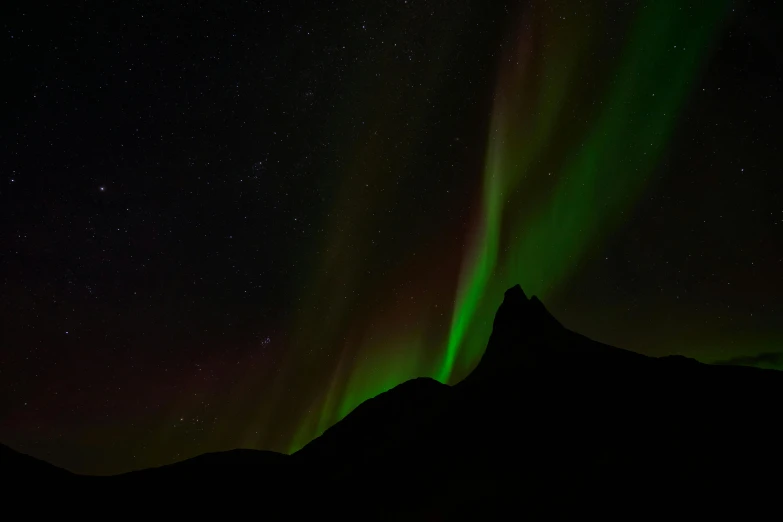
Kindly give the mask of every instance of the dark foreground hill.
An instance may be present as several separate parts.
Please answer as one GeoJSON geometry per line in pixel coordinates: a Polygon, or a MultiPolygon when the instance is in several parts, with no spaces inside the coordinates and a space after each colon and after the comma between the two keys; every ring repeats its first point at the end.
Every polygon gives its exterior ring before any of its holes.
{"type": "Polygon", "coordinates": [[[80,477],[4,449],[0,471],[4,483],[26,484],[7,504],[26,503],[36,511],[77,511],[102,516],[180,513],[292,520],[307,517],[377,520],[502,520],[526,517],[547,518],[573,514],[641,518],[655,513],[670,516],[727,515],[731,506],[749,510],[778,507],[783,493],[783,417],[783,373],[769,370],[704,364],[682,357],[652,358],[598,343],[562,327],[537,298],[528,299],[518,285],[508,291],[496,315],[492,334],[480,364],[464,381],[450,387],[429,379],[413,379],[368,401],[293,456],[243,450],[203,456],[170,466],[113,477],[80,477]]]}

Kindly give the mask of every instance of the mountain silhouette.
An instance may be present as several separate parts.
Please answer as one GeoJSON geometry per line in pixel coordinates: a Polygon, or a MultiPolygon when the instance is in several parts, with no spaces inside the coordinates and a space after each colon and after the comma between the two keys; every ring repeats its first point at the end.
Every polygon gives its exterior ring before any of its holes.
{"type": "Polygon", "coordinates": [[[43,483],[59,483],[75,476],[70,472],[52,465],[48,463],[25,454],[19,453],[4,445],[0,444],[0,474],[4,481],[13,480],[18,484],[43,483]]]}
{"type": "Polygon", "coordinates": [[[730,504],[744,508],[776,507],[783,480],[781,401],[783,397],[783,372],[755,368],[705,364],[680,356],[653,358],[600,343],[564,328],[536,297],[528,298],[518,285],[506,291],[483,357],[471,375],[452,387],[427,378],[413,379],[362,403],[342,420],[293,455],[244,450],[205,455],[176,464],[112,477],[85,477],[71,474],[5,448],[0,453],[0,473],[6,483],[20,477],[39,477],[64,499],[57,509],[115,509],[124,505],[125,513],[174,508],[199,514],[237,512],[247,509],[272,519],[323,516],[368,520],[501,520],[531,516],[542,518],[579,514],[636,518],[653,514],[727,514],[730,504]]]}

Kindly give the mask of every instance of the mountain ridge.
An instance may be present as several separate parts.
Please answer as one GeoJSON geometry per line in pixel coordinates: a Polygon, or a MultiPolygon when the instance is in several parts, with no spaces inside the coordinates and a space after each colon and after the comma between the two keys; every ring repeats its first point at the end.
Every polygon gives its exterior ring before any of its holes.
{"type": "MultiPolygon", "coordinates": [[[[167,506],[165,492],[172,486],[200,494],[201,501],[216,503],[227,495],[239,504],[263,492],[265,512],[301,516],[320,511],[373,520],[456,520],[505,518],[505,513],[618,512],[638,504],[664,509],[757,496],[763,490],[780,487],[783,459],[773,450],[783,434],[775,413],[777,400],[783,397],[783,373],[772,370],[707,365],[681,356],[654,358],[600,343],[564,328],[535,296],[528,298],[518,285],[506,291],[483,356],[472,373],[452,387],[428,378],[411,379],[361,404],[340,421],[291,456],[247,450],[205,455],[163,467],[90,481],[89,486],[102,492],[103,498],[118,501],[139,490],[167,506]],[[748,453],[764,448],[763,458],[748,453]]],[[[65,488],[82,485],[78,476],[57,477],[65,488]]]]}

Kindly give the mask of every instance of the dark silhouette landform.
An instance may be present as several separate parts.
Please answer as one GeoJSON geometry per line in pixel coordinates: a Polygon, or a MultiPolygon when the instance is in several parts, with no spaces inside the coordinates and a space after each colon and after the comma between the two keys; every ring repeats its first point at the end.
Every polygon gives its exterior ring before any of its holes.
{"type": "Polygon", "coordinates": [[[2,446],[0,468],[6,492],[5,506],[23,505],[32,512],[76,510],[101,516],[182,514],[240,516],[272,520],[295,520],[306,517],[372,520],[504,520],[529,517],[550,519],[562,514],[612,516],[635,520],[654,513],[667,516],[726,515],[732,505],[750,509],[781,506],[783,467],[783,372],[755,368],[705,364],[680,356],[653,358],[599,343],[564,328],[535,296],[529,299],[518,285],[508,290],[497,313],[485,353],[475,370],[460,383],[450,387],[428,378],[413,379],[362,403],[350,414],[292,456],[246,449],[209,454],[171,465],[109,477],[78,476],[2,446]]]}

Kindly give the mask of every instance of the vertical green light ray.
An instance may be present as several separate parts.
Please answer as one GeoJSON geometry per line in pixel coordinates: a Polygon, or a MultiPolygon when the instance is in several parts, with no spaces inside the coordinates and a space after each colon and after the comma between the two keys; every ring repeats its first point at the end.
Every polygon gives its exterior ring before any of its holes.
{"type": "Polygon", "coordinates": [[[422,340],[418,336],[394,338],[381,343],[372,344],[371,349],[364,350],[352,361],[341,360],[321,403],[313,404],[310,413],[300,425],[287,451],[293,453],[299,450],[313,438],[321,434],[332,425],[342,419],[361,403],[368,399],[389,390],[398,384],[421,373],[423,348],[422,340]]]}
{"type": "MultiPolygon", "coordinates": [[[[383,301],[355,303],[363,278],[359,262],[370,249],[349,255],[368,239],[355,234],[369,204],[359,205],[367,177],[346,178],[345,198],[335,205],[336,220],[327,242],[332,262],[316,279],[314,296],[329,296],[328,301],[303,304],[299,344],[323,344],[338,357],[320,361],[332,367],[317,396],[307,398],[302,418],[287,441],[290,452],[298,449],[346,415],[361,402],[408,379],[428,375],[452,383],[466,374],[477,362],[483,352],[499,297],[507,287],[520,282],[527,292],[545,297],[563,285],[584,257],[605,238],[642,193],[675,128],[676,120],[728,1],[688,6],[673,0],[664,0],[637,7],[627,37],[609,41],[597,35],[618,35],[617,26],[605,31],[605,6],[599,1],[579,5],[579,17],[534,0],[524,12],[512,49],[505,45],[492,112],[476,224],[462,253],[463,262],[449,319],[436,323],[441,352],[436,359],[424,351],[430,341],[424,334],[440,314],[430,314],[434,301],[422,299],[422,303],[383,301]],[[623,51],[616,59],[606,48],[620,45],[623,51]],[[344,298],[344,304],[330,305],[335,296],[344,298]],[[354,282],[356,293],[345,284],[354,282]]],[[[379,151],[365,147],[364,159],[348,170],[361,172],[382,149],[382,142],[371,141],[379,151]]],[[[406,281],[423,266],[398,273],[398,281],[406,281]]],[[[289,381],[281,380],[281,393],[289,381]]],[[[385,181],[378,174],[373,183],[385,181]]]]}
{"type": "Polygon", "coordinates": [[[484,203],[487,209],[480,232],[480,244],[470,273],[467,279],[467,289],[458,296],[444,361],[439,370],[437,378],[442,382],[448,382],[455,362],[460,344],[475,312],[490,276],[495,266],[499,239],[499,228],[498,223],[500,216],[498,201],[500,192],[499,188],[502,170],[495,165],[500,162],[501,154],[492,154],[488,168],[493,173],[488,176],[485,185],[485,199],[484,203]]]}
{"type": "MultiPolygon", "coordinates": [[[[439,379],[445,383],[451,379],[456,365],[468,367],[476,364],[484,346],[465,339],[484,339],[495,304],[483,298],[519,281],[529,292],[545,296],[564,282],[590,246],[606,236],[622,216],[621,211],[630,207],[641,193],[674,129],[674,124],[706,50],[728,4],[723,1],[683,8],[682,3],[669,0],[650,3],[639,10],[613,82],[600,110],[577,147],[572,150],[556,174],[557,180],[545,204],[537,203],[535,212],[526,212],[524,191],[512,198],[511,190],[530,177],[546,175],[534,168],[533,157],[555,157],[563,147],[551,138],[553,129],[563,129],[557,120],[562,102],[577,85],[569,84],[568,65],[550,67],[539,79],[543,97],[538,117],[529,121],[510,118],[519,109],[520,101],[498,96],[493,114],[493,127],[486,161],[481,236],[468,253],[471,267],[461,281],[439,379]],[[481,331],[481,335],[470,335],[470,329],[481,331]]],[[[523,93],[525,77],[509,75],[499,91],[523,93]]],[[[570,60],[589,42],[572,37],[570,60]]],[[[544,62],[557,64],[543,47],[544,62]]]]}
{"type": "Polygon", "coordinates": [[[522,16],[518,46],[504,61],[510,65],[501,72],[492,119],[483,186],[481,225],[473,246],[465,254],[472,257],[461,277],[445,354],[436,377],[442,382],[448,382],[451,378],[461,347],[466,346],[478,357],[483,350],[483,343],[464,343],[483,298],[488,294],[488,286],[495,272],[500,245],[503,214],[507,195],[521,185],[528,167],[553,131],[566,94],[571,71],[579,54],[578,48],[542,38],[542,42],[535,42],[525,24],[536,15],[535,9],[530,9],[522,16]],[[551,80],[544,86],[525,85],[537,45],[550,48],[555,59],[544,63],[543,75],[551,80]],[[523,112],[533,114],[532,121],[519,121],[523,112]]]}

